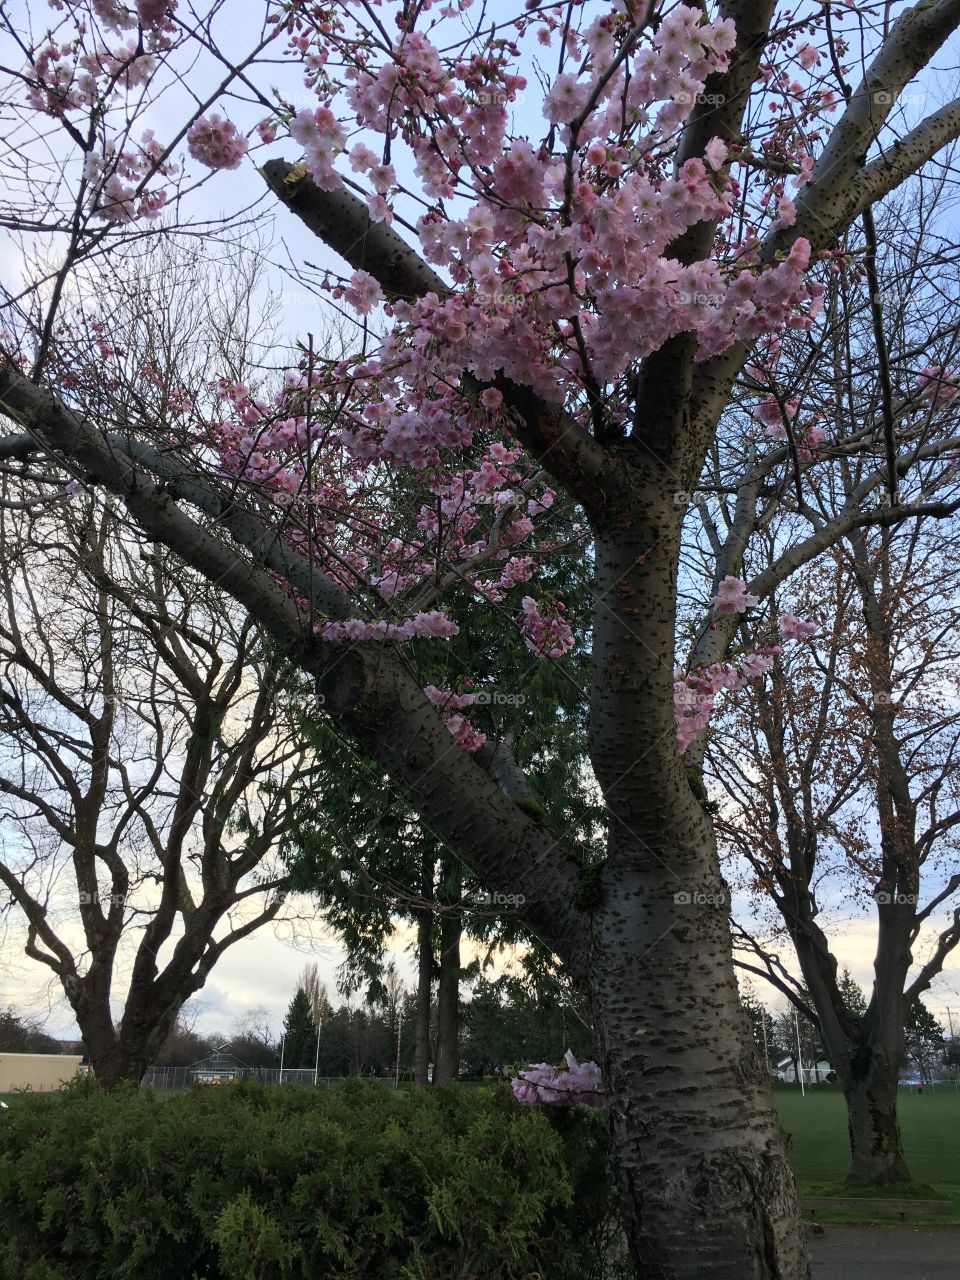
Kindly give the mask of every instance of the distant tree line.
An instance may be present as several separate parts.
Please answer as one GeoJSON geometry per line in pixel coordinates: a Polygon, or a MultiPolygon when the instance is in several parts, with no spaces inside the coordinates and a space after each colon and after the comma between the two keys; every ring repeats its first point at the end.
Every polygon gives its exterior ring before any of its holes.
{"type": "MultiPolygon", "coordinates": [[[[300,978],[280,1030],[271,1030],[267,1009],[251,1009],[236,1025],[232,1034],[198,1032],[189,1013],[182,1013],[156,1060],[156,1066],[187,1067],[222,1048],[248,1067],[279,1068],[282,1062],[284,1070],[316,1070],[320,1076],[396,1075],[413,1080],[417,1043],[417,994],[403,985],[395,970],[388,968],[376,998],[358,1005],[354,999],[333,1005],[314,965],[308,965],[300,978]]],[[[520,1064],[535,1061],[559,1062],[569,1047],[580,1058],[594,1055],[589,1032],[573,1009],[554,986],[528,974],[476,979],[470,998],[464,1002],[459,1037],[460,1079],[497,1076],[520,1064]]],[[[431,1007],[430,1062],[434,1061],[439,1012],[436,999],[431,1007]]]]}
{"type": "Polygon", "coordinates": [[[11,1005],[4,1010],[0,1008],[0,1052],[11,1053],[33,1053],[72,1054],[85,1052],[81,1041],[60,1040],[44,1032],[36,1020],[17,1012],[11,1005]]]}

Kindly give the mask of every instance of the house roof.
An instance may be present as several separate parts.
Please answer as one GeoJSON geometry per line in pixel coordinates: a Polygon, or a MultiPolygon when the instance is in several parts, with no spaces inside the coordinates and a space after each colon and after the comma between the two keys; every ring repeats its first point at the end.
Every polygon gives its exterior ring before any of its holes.
{"type": "Polygon", "coordinates": [[[228,1045],[222,1045],[203,1059],[191,1065],[190,1070],[195,1071],[220,1071],[246,1067],[243,1062],[227,1051],[228,1045]]]}

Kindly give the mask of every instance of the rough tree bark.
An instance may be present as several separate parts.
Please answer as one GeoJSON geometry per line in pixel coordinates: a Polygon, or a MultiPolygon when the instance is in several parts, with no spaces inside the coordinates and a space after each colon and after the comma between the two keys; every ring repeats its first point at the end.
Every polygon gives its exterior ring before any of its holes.
{"type": "Polygon", "coordinates": [[[851,1155],[849,1182],[883,1186],[907,1183],[911,1181],[903,1150],[897,1111],[897,1084],[899,1071],[896,1063],[881,1064],[874,1053],[866,1074],[842,1081],[848,1112],[848,1127],[851,1155]]]}

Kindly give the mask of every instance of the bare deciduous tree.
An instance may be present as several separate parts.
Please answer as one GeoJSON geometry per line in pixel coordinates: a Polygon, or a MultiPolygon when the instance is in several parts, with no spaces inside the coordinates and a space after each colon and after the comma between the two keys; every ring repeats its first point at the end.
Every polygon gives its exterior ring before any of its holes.
{"type": "Polygon", "coordinates": [[[284,870],[276,855],[305,762],[303,748],[278,710],[279,659],[253,623],[228,606],[212,587],[174,564],[163,548],[132,538],[108,503],[86,497],[58,514],[4,511],[0,532],[0,799],[3,835],[0,881],[26,924],[26,953],[56,974],[72,1006],[98,1076],[108,1087],[122,1078],[139,1079],[169,1032],[185,999],[201,988],[223,951],[276,917],[283,901],[284,870]],[[112,1010],[124,987],[122,1016],[115,1028],[112,1010]]]}

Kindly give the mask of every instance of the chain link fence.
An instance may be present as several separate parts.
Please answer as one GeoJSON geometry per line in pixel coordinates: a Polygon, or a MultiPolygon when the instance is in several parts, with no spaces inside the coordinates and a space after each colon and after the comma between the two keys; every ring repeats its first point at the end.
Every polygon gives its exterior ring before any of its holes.
{"type": "MultiPolygon", "coordinates": [[[[176,1067],[154,1066],[144,1076],[141,1087],[157,1090],[179,1090],[191,1088],[196,1084],[221,1084],[234,1083],[240,1080],[256,1080],[266,1084],[297,1084],[310,1087],[338,1083],[349,1077],[317,1075],[312,1069],[242,1068],[213,1071],[188,1066],[176,1067]]],[[[396,1082],[393,1076],[362,1077],[376,1080],[391,1087],[395,1087],[396,1082]]]]}

